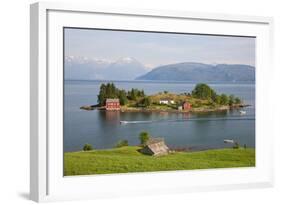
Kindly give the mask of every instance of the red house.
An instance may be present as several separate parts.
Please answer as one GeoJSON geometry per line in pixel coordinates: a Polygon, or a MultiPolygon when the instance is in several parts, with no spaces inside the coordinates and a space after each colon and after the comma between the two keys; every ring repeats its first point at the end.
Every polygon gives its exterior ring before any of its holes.
{"type": "Polygon", "coordinates": [[[106,110],[120,110],[120,104],[119,99],[106,99],[106,110]]]}
{"type": "Polygon", "coordinates": [[[190,103],[186,102],[184,102],[182,106],[183,108],[183,110],[190,110],[192,106],[191,105],[190,103]]]}

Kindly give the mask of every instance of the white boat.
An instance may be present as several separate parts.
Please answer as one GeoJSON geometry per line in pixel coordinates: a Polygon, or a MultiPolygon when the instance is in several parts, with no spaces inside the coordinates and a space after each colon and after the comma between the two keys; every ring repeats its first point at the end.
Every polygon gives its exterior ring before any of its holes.
{"type": "Polygon", "coordinates": [[[245,115],[246,113],[247,112],[242,110],[240,111],[239,111],[241,115],[245,115]]]}
{"type": "Polygon", "coordinates": [[[150,123],[154,121],[120,121],[120,124],[131,124],[144,123],[150,123]]]}
{"type": "Polygon", "coordinates": [[[226,139],[225,138],[224,143],[230,143],[234,144],[235,143],[234,140],[230,139],[226,139]]]}

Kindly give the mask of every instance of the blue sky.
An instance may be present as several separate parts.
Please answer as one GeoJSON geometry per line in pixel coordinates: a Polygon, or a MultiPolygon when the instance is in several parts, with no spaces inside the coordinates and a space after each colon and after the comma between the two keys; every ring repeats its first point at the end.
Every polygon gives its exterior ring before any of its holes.
{"type": "Polygon", "coordinates": [[[174,34],[141,32],[121,31],[100,30],[90,29],[77,29],[65,28],[65,55],[70,56],[94,58],[115,61],[124,57],[133,57],[148,67],[152,68],[161,65],[183,62],[195,62],[216,64],[220,63],[235,64],[240,64],[255,65],[255,38],[247,37],[216,36],[204,35],[174,34]]]}

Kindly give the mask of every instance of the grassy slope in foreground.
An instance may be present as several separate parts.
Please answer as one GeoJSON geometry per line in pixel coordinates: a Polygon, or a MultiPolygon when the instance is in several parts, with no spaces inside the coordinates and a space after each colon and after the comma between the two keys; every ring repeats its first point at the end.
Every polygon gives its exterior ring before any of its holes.
{"type": "Polygon", "coordinates": [[[68,152],[64,154],[64,176],[77,175],[108,174],[113,173],[144,172],[157,171],[180,170],[202,169],[215,168],[245,167],[255,166],[255,149],[248,148],[234,149],[222,149],[192,152],[178,152],[159,157],[155,157],[141,154],[137,151],[141,147],[133,146],[129,146],[125,147],[105,150],[97,150],[85,152],[68,152]]]}

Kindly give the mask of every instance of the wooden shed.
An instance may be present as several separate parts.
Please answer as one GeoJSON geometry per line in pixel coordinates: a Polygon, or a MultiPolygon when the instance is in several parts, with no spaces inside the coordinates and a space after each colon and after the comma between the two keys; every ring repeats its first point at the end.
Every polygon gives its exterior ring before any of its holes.
{"type": "Polygon", "coordinates": [[[169,153],[169,149],[162,138],[151,138],[153,139],[149,139],[146,144],[140,151],[141,153],[155,156],[164,155],[168,154],[169,153]]]}
{"type": "Polygon", "coordinates": [[[113,110],[117,111],[115,110],[120,110],[120,103],[119,99],[115,98],[116,99],[106,99],[106,110],[113,110]]]}
{"type": "Polygon", "coordinates": [[[183,110],[190,110],[192,106],[191,105],[189,102],[184,102],[182,106],[183,108],[183,110]]]}

